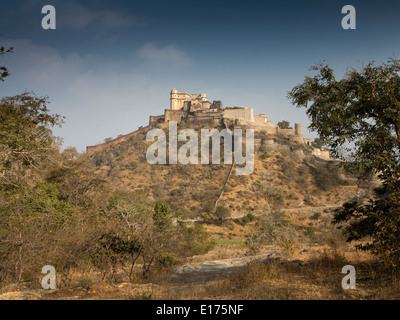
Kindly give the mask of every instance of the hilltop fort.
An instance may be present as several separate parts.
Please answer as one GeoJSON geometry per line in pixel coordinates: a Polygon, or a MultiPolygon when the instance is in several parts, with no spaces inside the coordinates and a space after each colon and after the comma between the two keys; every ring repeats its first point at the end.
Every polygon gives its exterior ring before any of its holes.
{"type": "MultiPolygon", "coordinates": [[[[164,110],[164,115],[150,116],[148,125],[128,134],[120,136],[113,140],[94,146],[87,146],[87,154],[91,155],[101,150],[110,145],[126,141],[131,137],[149,130],[157,125],[174,121],[178,123],[186,123],[190,125],[206,125],[212,127],[222,126],[228,128],[236,128],[253,129],[257,132],[262,132],[269,136],[280,135],[285,137],[291,141],[303,145],[309,146],[315,156],[328,160],[330,159],[329,152],[330,151],[316,148],[311,148],[311,140],[303,137],[301,124],[295,124],[295,129],[282,129],[268,120],[265,113],[254,115],[253,109],[244,107],[222,108],[220,101],[209,102],[206,94],[191,94],[187,92],[179,92],[175,89],[172,89],[170,95],[170,108],[164,110]]],[[[264,139],[256,142],[258,149],[272,148],[274,144],[274,139],[264,139]]]]}

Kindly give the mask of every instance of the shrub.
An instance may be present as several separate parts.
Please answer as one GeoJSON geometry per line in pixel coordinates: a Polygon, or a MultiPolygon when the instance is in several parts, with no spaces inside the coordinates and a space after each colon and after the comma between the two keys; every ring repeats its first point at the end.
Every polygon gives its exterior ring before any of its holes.
{"type": "Polygon", "coordinates": [[[88,291],[92,288],[95,283],[95,282],[92,278],[88,277],[82,277],[78,279],[76,283],[76,287],[84,289],[88,291]]]}
{"type": "Polygon", "coordinates": [[[215,246],[215,242],[209,239],[210,238],[210,234],[206,232],[203,226],[199,224],[192,227],[188,227],[182,226],[184,232],[187,245],[189,250],[191,254],[199,255],[204,254],[208,252],[215,246]]]}
{"type": "Polygon", "coordinates": [[[315,234],[315,228],[313,226],[310,226],[306,227],[306,235],[310,237],[314,236],[315,234]]]}
{"type": "Polygon", "coordinates": [[[229,209],[223,206],[218,206],[216,210],[215,214],[217,221],[217,222],[221,224],[224,220],[226,218],[230,215],[229,209]]]}
{"type": "Polygon", "coordinates": [[[261,159],[264,160],[270,157],[270,154],[266,151],[264,151],[261,156],[261,159]]]}
{"type": "Polygon", "coordinates": [[[331,164],[319,161],[313,161],[314,167],[310,167],[312,175],[314,176],[314,180],[316,185],[319,189],[323,191],[327,191],[336,186],[343,185],[348,185],[348,182],[340,178],[339,171],[339,167],[331,164]]]}
{"type": "Polygon", "coordinates": [[[202,213],[201,218],[202,218],[204,222],[209,222],[213,219],[206,213],[202,213]]]}
{"type": "Polygon", "coordinates": [[[281,241],[281,245],[287,252],[289,256],[292,256],[295,250],[295,245],[296,243],[294,239],[290,239],[288,238],[281,241]]]}
{"type": "Polygon", "coordinates": [[[242,217],[242,222],[245,224],[252,222],[255,218],[256,217],[252,214],[250,213],[249,212],[246,216],[242,217]]]}
{"type": "Polygon", "coordinates": [[[128,166],[129,169],[134,171],[138,166],[139,164],[139,162],[135,160],[134,160],[130,162],[128,166]]]}
{"type": "Polygon", "coordinates": [[[175,254],[171,253],[160,253],[157,259],[158,262],[163,268],[168,269],[172,267],[176,264],[177,260],[175,254]]]}
{"type": "Polygon", "coordinates": [[[285,120],[281,120],[283,121],[278,122],[277,125],[280,129],[292,129],[291,125],[290,127],[290,122],[285,120]]]}
{"type": "Polygon", "coordinates": [[[154,211],[153,218],[155,225],[160,229],[164,229],[167,225],[169,222],[170,209],[169,208],[162,200],[158,200],[160,201],[157,201],[154,207],[154,211]]]}
{"type": "Polygon", "coordinates": [[[292,246],[294,248],[294,242],[298,235],[293,225],[291,225],[282,212],[277,211],[270,214],[260,229],[247,236],[246,245],[254,251],[256,247],[262,244],[276,244],[282,246],[290,252],[292,246]]]}
{"type": "Polygon", "coordinates": [[[317,220],[321,217],[321,213],[320,212],[316,212],[309,218],[313,220],[317,220]]]}

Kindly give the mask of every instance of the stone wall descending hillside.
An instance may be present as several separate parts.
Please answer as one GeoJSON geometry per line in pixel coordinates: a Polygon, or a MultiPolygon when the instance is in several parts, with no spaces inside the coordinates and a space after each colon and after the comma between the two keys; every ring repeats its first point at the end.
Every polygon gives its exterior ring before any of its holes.
{"type": "Polygon", "coordinates": [[[130,140],[128,139],[135,136],[141,133],[146,132],[152,128],[152,127],[153,126],[149,125],[147,126],[139,129],[135,131],[112,140],[104,143],[93,146],[87,146],[86,151],[87,155],[91,155],[99,151],[101,151],[107,147],[112,145],[121,143],[122,142],[130,140]]]}

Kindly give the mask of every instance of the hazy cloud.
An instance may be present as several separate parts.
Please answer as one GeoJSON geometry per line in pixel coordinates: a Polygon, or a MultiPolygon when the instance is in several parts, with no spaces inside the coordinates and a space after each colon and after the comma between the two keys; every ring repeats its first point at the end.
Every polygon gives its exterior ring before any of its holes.
{"type": "Polygon", "coordinates": [[[185,65],[186,66],[192,64],[192,59],[185,52],[179,49],[174,45],[169,45],[162,47],[158,47],[152,43],[147,43],[141,48],[137,52],[137,56],[146,60],[164,62],[175,64],[185,65]]]}
{"type": "Polygon", "coordinates": [[[120,29],[129,28],[144,23],[144,21],[139,19],[134,15],[122,11],[112,10],[99,10],[91,9],[73,1],[64,1],[56,4],[58,24],[62,27],[70,28],[76,30],[80,30],[90,28],[102,29],[106,30],[113,29],[120,29]]]}
{"type": "Polygon", "coordinates": [[[2,45],[15,48],[13,53],[2,57],[1,63],[9,68],[11,74],[1,86],[3,95],[12,95],[20,93],[25,89],[34,91],[39,95],[49,95],[52,102],[50,108],[52,112],[58,113],[68,117],[62,129],[55,129],[56,134],[65,137],[65,146],[77,146],[81,152],[85,146],[100,143],[104,138],[130,132],[147,122],[149,114],[158,114],[169,97],[170,86],[167,80],[158,80],[154,81],[145,69],[126,68],[118,61],[96,55],[84,55],[77,52],[64,53],[55,48],[39,45],[28,39],[3,39],[2,45]],[[143,112],[142,106],[146,106],[146,112],[143,112]]]}

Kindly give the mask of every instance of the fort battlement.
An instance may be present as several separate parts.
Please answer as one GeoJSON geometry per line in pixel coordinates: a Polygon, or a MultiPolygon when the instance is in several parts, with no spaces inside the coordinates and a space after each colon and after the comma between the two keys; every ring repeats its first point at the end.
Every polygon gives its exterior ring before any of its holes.
{"type": "MultiPolygon", "coordinates": [[[[264,132],[270,135],[274,135],[278,134],[288,138],[293,141],[309,146],[311,145],[311,139],[303,139],[302,124],[295,124],[295,129],[282,129],[272,123],[272,121],[268,121],[267,115],[264,112],[255,116],[252,108],[241,107],[227,108],[221,108],[220,103],[213,103],[209,101],[206,94],[191,94],[187,92],[179,92],[173,88],[170,93],[170,108],[164,110],[164,115],[150,116],[149,121],[149,125],[131,133],[119,137],[113,140],[94,146],[87,146],[87,154],[90,155],[103,149],[108,146],[126,141],[131,137],[149,130],[158,124],[174,121],[178,123],[182,122],[195,125],[207,125],[211,127],[223,126],[226,127],[240,127],[252,129],[259,132],[264,132]]],[[[315,149],[312,154],[325,159],[329,159],[329,151],[325,150],[315,149]]]]}
{"type": "Polygon", "coordinates": [[[154,116],[150,116],[149,125],[155,125],[159,123],[167,123],[170,121],[175,121],[179,123],[184,122],[190,124],[207,124],[213,126],[224,124],[227,127],[234,125],[246,126],[257,131],[264,131],[270,134],[275,134],[279,133],[285,136],[290,137],[299,142],[303,143],[302,128],[301,124],[295,124],[295,129],[282,129],[268,121],[266,113],[254,115],[253,109],[244,107],[222,108],[218,105],[215,105],[208,100],[206,94],[192,94],[185,92],[178,92],[176,89],[172,89],[170,95],[170,109],[164,110],[164,115],[154,116]]]}

